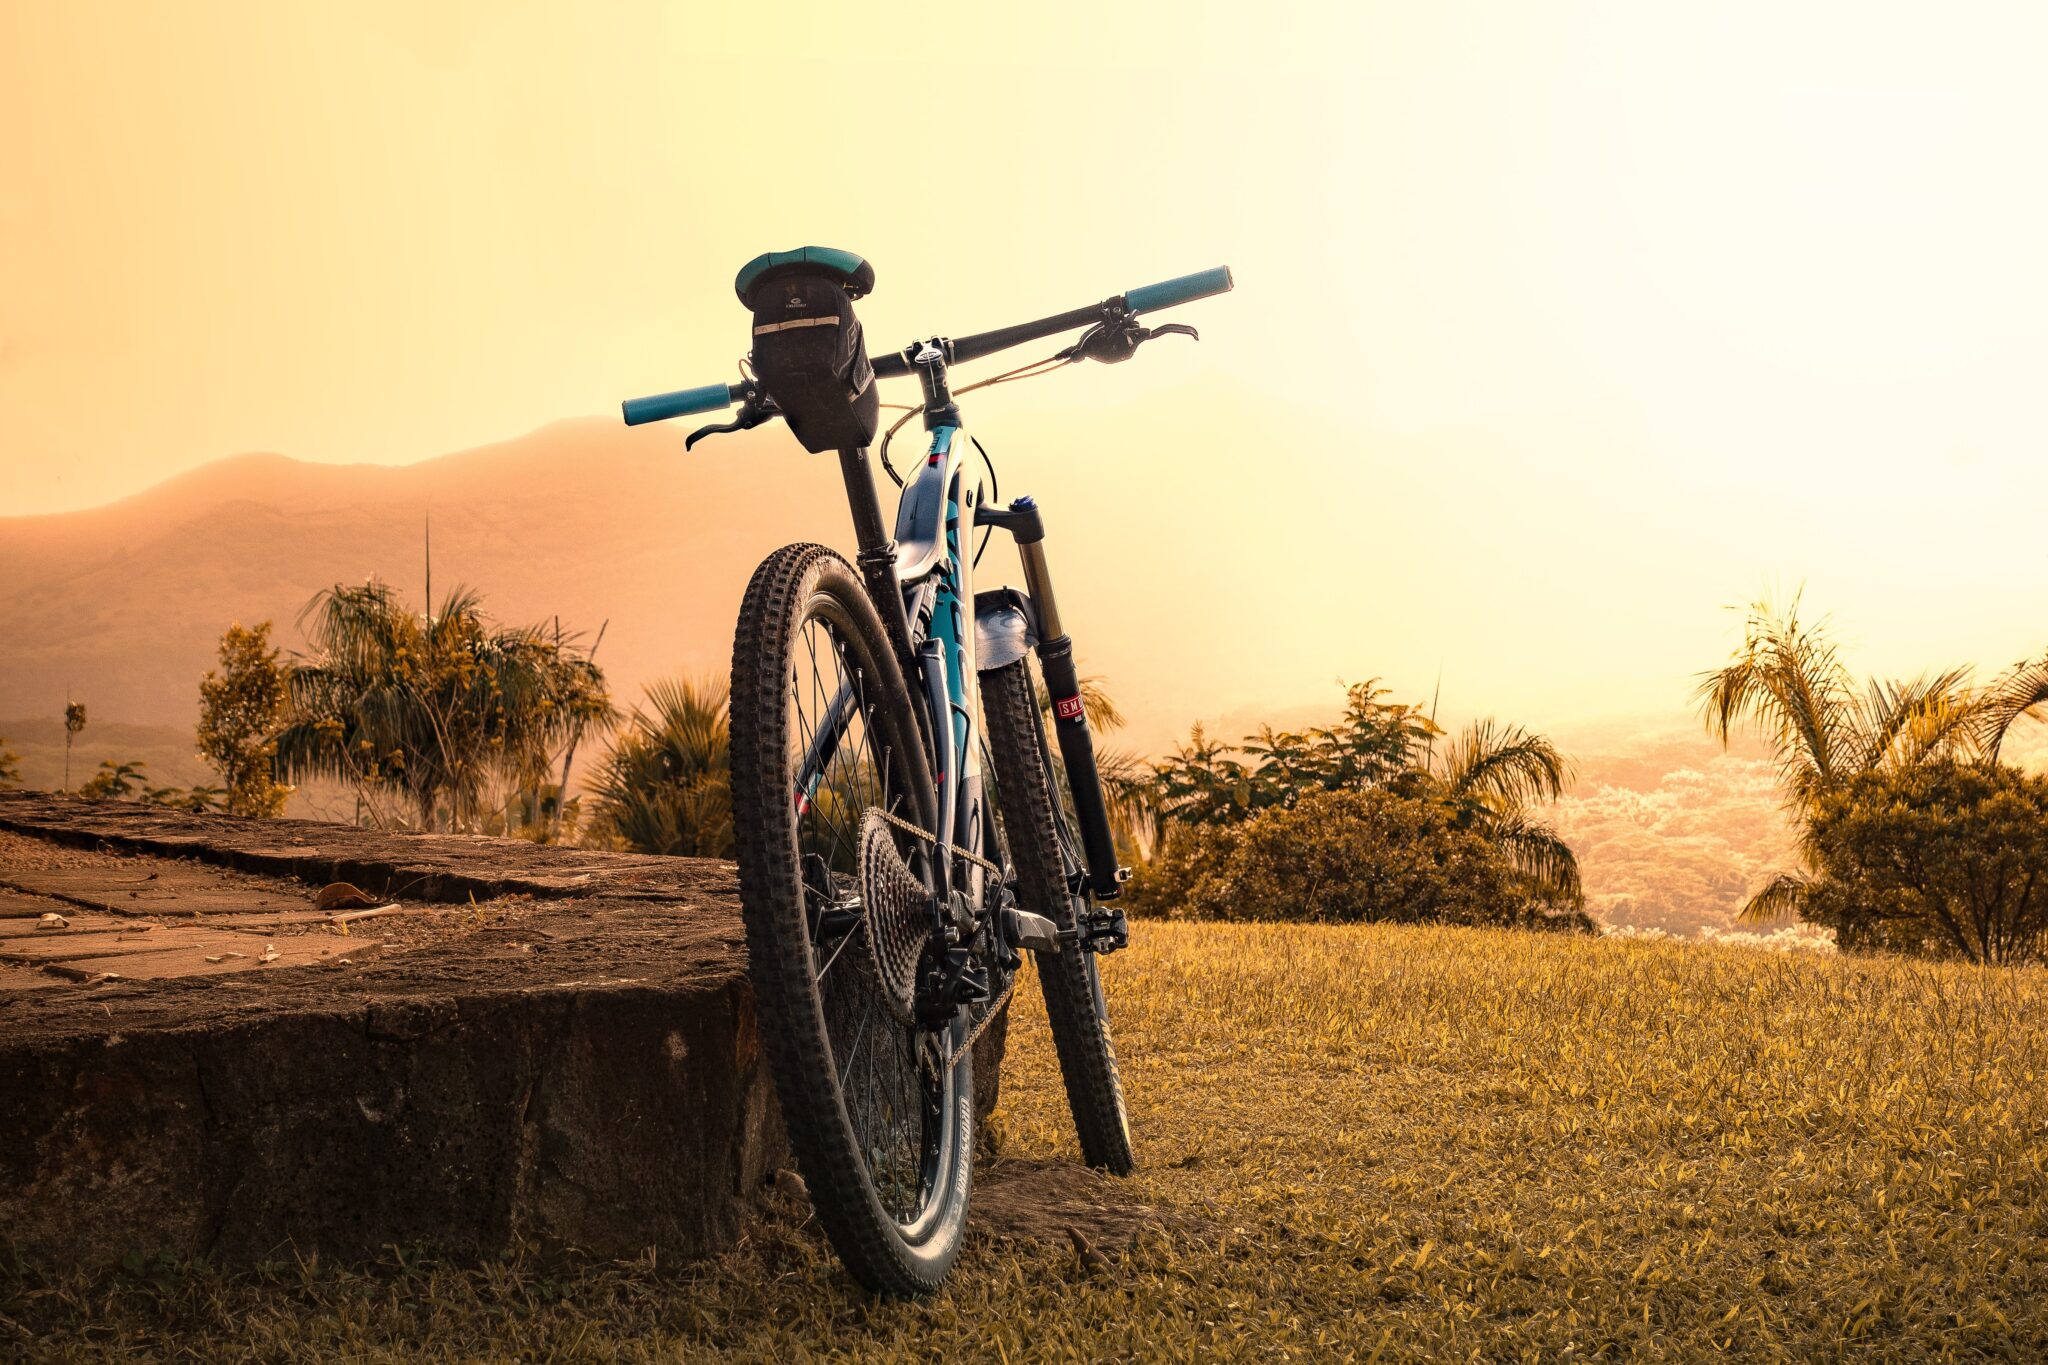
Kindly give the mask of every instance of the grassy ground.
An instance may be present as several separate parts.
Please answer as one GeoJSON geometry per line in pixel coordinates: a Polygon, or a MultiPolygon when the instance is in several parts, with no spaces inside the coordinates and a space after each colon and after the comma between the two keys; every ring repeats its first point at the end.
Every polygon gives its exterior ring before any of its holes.
{"type": "MultiPolygon", "coordinates": [[[[779,1202],[738,1252],[708,1267],[602,1266],[568,1276],[517,1263],[469,1269],[419,1262],[351,1272],[298,1267],[242,1278],[162,1266],[93,1283],[5,1282],[0,1349],[78,1358],[136,1350],[166,1356],[642,1359],[725,1352],[741,1358],[1225,1359],[1697,1357],[1722,1348],[1753,1355],[2042,1358],[2048,1348],[2048,974],[1464,931],[1145,925],[1133,950],[1108,964],[1141,1161],[1129,1198],[1164,1210],[1168,1225],[1092,1269],[1064,1242],[980,1238],[947,1293],[923,1305],[874,1304],[855,1291],[791,1201],[779,1202]]],[[[998,1128],[1004,1158],[1074,1157],[1035,1000],[1019,1020],[998,1128]]]]}

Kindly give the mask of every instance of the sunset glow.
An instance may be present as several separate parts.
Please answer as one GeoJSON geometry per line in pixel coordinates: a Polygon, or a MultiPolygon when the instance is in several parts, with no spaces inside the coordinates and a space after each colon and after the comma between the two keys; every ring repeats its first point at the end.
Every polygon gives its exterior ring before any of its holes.
{"type": "Polygon", "coordinates": [[[1223,261],[1237,270],[1236,294],[1186,311],[1203,342],[986,396],[969,414],[1018,485],[1049,502],[1093,601],[1135,600],[1150,624],[1087,647],[1161,736],[1197,715],[1328,699],[1334,679],[1380,672],[1415,693],[1443,675],[1447,705],[1554,719],[1681,708],[1687,680],[1731,643],[1730,602],[1804,582],[1840,616],[1869,668],[1902,672],[1961,657],[1999,665],[2034,648],[2047,569],[2034,549],[2048,425],[2033,376],[2048,359],[2048,196],[2032,168],[2048,95],[2037,79],[2048,21],[2039,7],[1544,5],[1193,6],[891,7],[887,11],[615,4],[576,12],[532,5],[19,5],[5,7],[0,113],[18,131],[0,152],[0,512],[39,513],[101,504],[223,455],[262,449],[318,461],[412,462],[728,373],[745,337],[729,278],[756,251],[813,240],[853,247],[877,263],[881,285],[862,311],[875,345],[1010,322],[1223,261]],[[1123,588],[1104,583],[1115,564],[1146,566],[1123,588]]]}

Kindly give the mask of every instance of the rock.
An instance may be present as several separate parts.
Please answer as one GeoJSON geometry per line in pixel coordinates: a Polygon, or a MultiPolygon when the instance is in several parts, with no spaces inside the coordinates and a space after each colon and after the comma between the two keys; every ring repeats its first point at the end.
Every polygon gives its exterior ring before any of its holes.
{"type": "Polygon", "coordinates": [[[36,928],[40,931],[61,931],[69,928],[69,920],[61,914],[50,912],[40,915],[36,928]]]}
{"type": "Polygon", "coordinates": [[[374,908],[385,903],[381,898],[375,897],[348,882],[334,882],[320,888],[315,899],[318,909],[330,912],[374,908]]]}

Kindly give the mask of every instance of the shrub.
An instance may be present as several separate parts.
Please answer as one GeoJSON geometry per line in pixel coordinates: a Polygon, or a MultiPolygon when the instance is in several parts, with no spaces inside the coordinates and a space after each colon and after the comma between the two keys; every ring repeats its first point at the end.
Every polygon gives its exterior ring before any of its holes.
{"type": "Polygon", "coordinates": [[[1804,918],[1833,928],[1844,949],[1882,949],[1995,963],[2039,960],[2048,941],[2048,780],[2002,763],[1938,762],[1864,772],[1817,802],[1806,841],[1815,875],[1791,882],[1786,897],[1804,918]]]}
{"type": "Polygon", "coordinates": [[[1175,826],[1159,856],[1139,871],[1131,890],[1133,908],[1178,918],[1345,923],[1384,921],[1590,929],[1590,921],[1570,903],[1544,894],[1514,868],[1496,843],[1471,827],[1459,827],[1455,811],[1440,801],[1379,789],[1307,793],[1291,806],[1270,808],[1236,824],[1175,826]]]}
{"type": "Polygon", "coordinates": [[[196,734],[200,753],[221,775],[227,811],[237,815],[274,818],[281,815],[291,790],[273,776],[274,735],[289,717],[287,673],[270,641],[271,623],[265,620],[252,629],[233,623],[218,643],[219,670],[209,670],[200,681],[201,716],[196,734]]]}
{"type": "Polygon", "coordinates": [[[591,827],[592,842],[656,854],[725,858],[735,856],[729,780],[729,718],[727,685],[723,678],[663,680],[648,686],[646,704],[630,715],[592,781],[596,805],[591,827]]]}

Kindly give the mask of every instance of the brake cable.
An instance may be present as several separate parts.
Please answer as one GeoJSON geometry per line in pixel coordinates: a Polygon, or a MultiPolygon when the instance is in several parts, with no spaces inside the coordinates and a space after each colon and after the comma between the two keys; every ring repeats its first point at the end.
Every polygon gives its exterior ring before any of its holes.
{"type": "MultiPolygon", "coordinates": [[[[1079,359],[1079,355],[1070,347],[1057,354],[954,390],[955,397],[1000,383],[1036,377],[1079,359]]],[[[888,476],[899,489],[905,486],[904,478],[895,470],[888,457],[890,443],[901,428],[926,409],[920,404],[904,410],[902,415],[885,432],[879,449],[878,458],[888,476]]]]}
{"type": "MultiPolygon", "coordinates": [[[[989,475],[989,490],[987,499],[977,501],[996,502],[1000,499],[999,480],[992,459],[980,441],[970,434],[970,440],[981,457],[989,475]]],[[[996,527],[992,524],[985,527],[980,545],[976,549],[970,568],[977,568],[996,527]]]]}

